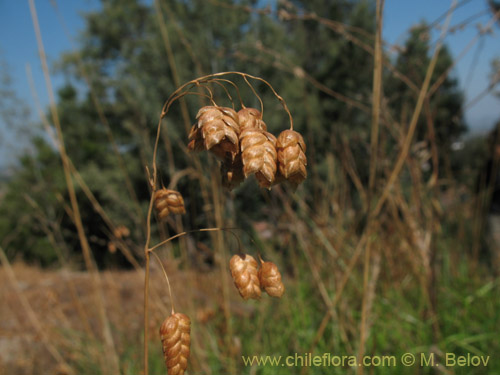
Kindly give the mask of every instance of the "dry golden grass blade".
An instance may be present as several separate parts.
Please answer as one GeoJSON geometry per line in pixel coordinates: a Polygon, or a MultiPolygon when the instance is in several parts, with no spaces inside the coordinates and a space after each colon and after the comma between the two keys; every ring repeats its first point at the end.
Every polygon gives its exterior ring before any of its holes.
{"type": "MultiPolygon", "coordinates": [[[[113,234],[115,232],[116,226],[115,224],[108,215],[82,177],[68,156],[69,166],[72,174],[75,178],[76,181],[89,200],[95,210],[101,217],[113,234]]],[[[28,65],[26,69],[31,91],[37,110],[40,119],[54,147],[59,148],[59,142],[47,118],[40,105],[39,97],[35,89],[30,66],[28,65]]],[[[137,269],[141,268],[135,258],[131,249],[126,245],[124,241],[118,241],[118,247],[127,260],[137,269]]],[[[65,208],[74,223],[72,211],[66,206],[65,208]]]]}
{"type": "Polygon", "coordinates": [[[58,363],[62,365],[65,370],[70,374],[74,374],[73,370],[65,360],[57,349],[52,343],[50,338],[43,328],[34,310],[20,288],[13,270],[2,247],[0,247],[0,260],[6,272],[12,287],[15,291],[33,327],[41,337],[41,339],[49,352],[58,363]]]}
{"type": "Polygon", "coordinates": [[[93,86],[89,75],[82,58],[81,53],[77,50],[70,32],[55,0],[53,0],[54,9],[66,36],[75,52],[74,52],[77,59],[77,65],[85,82],[89,89],[89,94],[95,108],[100,121],[103,125],[114,154],[118,163],[118,166],[123,176],[127,190],[134,204],[135,212],[134,218],[137,223],[143,225],[145,229],[145,218],[138,199],[123,158],[114,137],[111,127],[101,104],[93,86]]]}
{"type": "MultiPolygon", "coordinates": [[[[376,7],[376,19],[377,29],[375,39],[375,44],[372,97],[373,97],[372,110],[371,141],[370,149],[371,153],[370,163],[368,197],[368,215],[367,232],[372,234],[372,228],[371,203],[375,188],[375,182],[377,166],[378,143],[380,116],[380,111],[382,92],[382,29],[384,0],[377,0],[376,7]]],[[[360,325],[360,336],[358,352],[358,360],[361,360],[365,353],[365,344],[368,336],[369,326],[368,321],[372,305],[370,302],[373,297],[371,293],[375,294],[375,285],[370,285],[370,269],[371,261],[372,241],[368,240],[365,252],[363,279],[363,290],[362,311],[360,325]]],[[[364,369],[360,366],[357,371],[358,375],[363,375],[364,369]]],[[[372,282],[376,282],[375,276],[372,282]]]]}
{"type": "MultiPolygon", "coordinates": [[[[175,87],[180,87],[180,80],[174,55],[168,34],[168,30],[164,19],[159,0],[155,0],[154,3],[155,9],[155,13],[160,30],[162,39],[164,43],[167,54],[167,58],[170,66],[175,87]]],[[[181,109],[181,113],[183,118],[185,129],[188,132],[190,125],[189,114],[186,102],[181,99],[180,102],[181,109]]]]}
{"type": "Polygon", "coordinates": [[[428,90],[427,96],[430,97],[436,92],[443,83],[459,62],[481,38],[485,35],[486,31],[490,29],[497,20],[500,19],[500,11],[497,11],[485,26],[479,30],[476,36],[468,43],[457,57],[453,61],[450,65],[435,82],[428,90]]]}
{"type": "Polygon", "coordinates": [[[84,230],[74,187],[71,177],[70,164],[68,156],[65,147],[63,134],[51,81],[48,67],[37,14],[34,2],[34,0],[29,0],[30,10],[31,13],[44,75],[50,102],[50,109],[55,127],[58,141],[59,151],[63,166],[64,175],[72,208],[74,214],[75,224],[87,269],[92,273],[95,289],[96,305],[99,310],[100,320],[102,327],[104,342],[108,351],[109,359],[108,365],[104,371],[111,374],[119,374],[119,362],[109,322],[107,316],[102,293],[100,276],[92,257],[91,250],[84,230]]]}
{"type": "MultiPolygon", "coordinates": [[[[380,212],[385,202],[388,197],[393,186],[403,166],[408,155],[421,111],[427,94],[434,69],[436,65],[439,53],[441,49],[444,38],[447,33],[449,23],[451,19],[452,12],[450,12],[447,17],[439,40],[437,44],[426,72],[425,78],[419,93],[418,97],[409,126],[408,132],[404,141],[402,148],[395,165],[374,210],[374,216],[377,216],[380,212]]],[[[456,7],[456,0],[454,1],[449,9],[456,7]]]]}

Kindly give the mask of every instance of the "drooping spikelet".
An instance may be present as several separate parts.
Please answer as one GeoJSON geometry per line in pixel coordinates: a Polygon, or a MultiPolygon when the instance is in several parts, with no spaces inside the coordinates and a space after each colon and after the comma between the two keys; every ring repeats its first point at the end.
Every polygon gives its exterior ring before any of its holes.
{"type": "Polygon", "coordinates": [[[239,138],[240,131],[237,113],[231,108],[212,106],[205,106],[200,109],[196,117],[198,121],[192,128],[189,135],[189,140],[188,149],[195,151],[199,151],[203,149],[210,150],[218,157],[224,160],[229,158],[234,159],[239,151],[239,138]]]}
{"type": "Polygon", "coordinates": [[[238,154],[234,160],[226,160],[221,163],[221,167],[222,185],[229,190],[231,190],[238,186],[243,182],[245,177],[243,171],[243,166],[241,158],[241,154],[238,154]]]}
{"type": "Polygon", "coordinates": [[[188,137],[189,141],[188,146],[188,150],[193,151],[201,151],[205,149],[205,147],[203,138],[201,130],[198,126],[198,124],[195,124],[191,127],[190,132],[188,137]]]}
{"type": "Polygon", "coordinates": [[[241,132],[247,128],[259,129],[267,132],[267,127],[262,119],[262,115],[260,111],[254,108],[244,108],[238,111],[238,116],[240,127],[241,132]]]}
{"type": "Polygon", "coordinates": [[[247,127],[240,135],[240,145],[241,149],[244,175],[247,177],[254,173],[261,187],[270,188],[275,179],[277,168],[277,162],[276,139],[272,134],[266,131],[256,128],[247,127]]]}
{"type": "Polygon", "coordinates": [[[279,169],[281,175],[293,185],[297,185],[304,181],[307,176],[307,172],[306,167],[307,163],[307,159],[305,154],[306,150],[306,145],[300,133],[292,130],[285,130],[279,134],[276,144],[278,157],[279,169]]]}
{"type": "Polygon", "coordinates": [[[230,270],[235,284],[242,298],[246,300],[250,298],[257,299],[261,297],[261,290],[258,275],[258,264],[254,258],[247,254],[239,254],[233,256],[230,261],[230,270]]]}
{"type": "Polygon", "coordinates": [[[183,375],[187,367],[190,350],[190,321],[189,317],[181,313],[175,313],[165,319],[160,328],[160,334],[165,361],[168,371],[168,375],[183,375]]]}
{"type": "Polygon", "coordinates": [[[280,298],[284,294],[285,290],[284,284],[282,282],[282,278],[277,266],[272,262],[267,262],[261,260],[261,267],[258,274],[261,287],[272,297],[280,298]]]}
{"type": "Polygon", "coordinates": [[[158,218],[161,220],[165,219],[169,214],[184,214],[185,212],[184,201],[182,196],[179,192],[163,188],[158,190],[154,194],[154,205],[158,215],[158,218]]]}

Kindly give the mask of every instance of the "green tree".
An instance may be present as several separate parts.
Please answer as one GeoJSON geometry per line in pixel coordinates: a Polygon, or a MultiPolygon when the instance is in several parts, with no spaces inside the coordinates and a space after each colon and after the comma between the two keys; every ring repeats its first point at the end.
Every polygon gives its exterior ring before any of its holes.
{"type": "MultiPolygon", "coordinates": [[[[373,56],[359,45],[372,46],[375,21],[373,2],[360,0],[326,1],[322,0],[279,2],[275,13],[259,14],[247,11],[246,5],[256,7],[257,1],[220,0],[214,3],[201,0],[183,1],[179,0],[159,1],[149,5],[138,0],[102,0],[102,8],[85,15],[86,26],[79,39],[78,51],[62,56],[59,67],[67,76],[67,83],[58,93],[58,109],[70,159],[104,209],[117,225],[125,225],[131,230],[130,245],[140,253],[143,240],[143,221],[149,201],[149,192],[144,169],[150,162],[159,113],[164,101],[179,85],[200,75],[222,71],[239,70],[268,79],[286,100],[294,118],[294,126],[305,136],[308,147],[309,169],[317,179],[326,180],[330,171],[326,155],[345,158],[344,142],[348,142],[361,182],[368,180],[370,112],[373,56]],[[330,94],[332,89],[350,100],[330,94]],[[357,40],[345,37],[345,29],[357,40]],[[331,25],[344,25],[344,30],[331,25]]],[[[26,203],[19,189],[23,183],[37,188],[32,197],[50,222],[60,223],[53,230],[56,242],[69,253],[78,253],[78,240],[70,217],[61,205],[67,198],[58,154],[43,138],[38,140],[31,157],[25,160],[9,184],[8,203],[0,208],[0,215],[25,224],[28,235],[18,236],[11,247],[23,253],[28,247],[38,255],[42,247],[27,241],[48,241],[44,230],[34,230],[34,222],[16,217],[26,203]]],[[[179,102],[173,106],[166,119],[158,162],[161,180],[167,185],[174,171],[170,167],[173,154],[177,171],[193,164],[194,156],[185,155],[186,132],[199,106],[207,103],[195,95],[186,99],[187,119],[179,102]]],[[[82,215],[89,239],[101,265],[124,261],[107,252],[109,232],[82,190],[76,185],[82,215]]],[[[236,193],[237,225],[244,226],[247,220],[267,217],[268,213],[260,209],[267,198],[252,184],[244,184],[236,193]]],[[[197,179],[179,181],[178,189],[188,192],[190,214],[182,220],[186,228],[199,227],[209,222],[197,179]]],[[[264,118],[270,131],[276,133],[288,127],[288,118],[269,89],[264,84],[254,83],[265,104],[264,118]]],[[[436,129],[446,127],[447,115],[455,98],[456,82],[447,79],[432,98],[436,129]]],[[[244,81],[239,81],[245,105],[259,107],[259,102],[244,81]]],[[[428,60],[428,47],[425,43],[410,56],[400,56],[399,70],[408,69],[403,58],[418,60],[420,52],[428,60]]],[[[387,93],[400,92],[411,107],[415,96],[396,81],[387,93]]],[[[312,204],[321,205],[313,185],[310,178],[305,184],[312,204]]],[[[203,171],[215,170],[214,159],[203,157],[199,161],[203,171]]],[[[220,105],[230,105],[222,89],[214,87],[214,93],[220,105]]],[[[14,225],[5,219],[0,226],[0,236],[11,232],[14,225]]],[[[449,64],[442,56],[437,70],[442,73],[449,64]]],[[[404,106],[397,95],[393,106],[401,113],[404,106]]],[[[418,82],[422,75],[411,78],[418,82]]]]}
{"type": "MultiPolygon", "coordinates": [[[[439,84],[427,103],[424,104],[418,123],[415,137],[417,141],[427,141],[429,145],[434,141],[437,148],[439,157],[439,167],[440,173],[451,172],[449,157],[452,145],[466,130],[463,114],[463,95],[459,88],[457,79],[451,74],[447,73],[454,62],[445,44],[440,50],[436,65],[431,79],[430,88],[432,89],[434,84],[439,84]],[[440,79],[447,74],[445,80],[440,79]]],[[[419,89],[422,85],[431,59],[430,31],[427,24],[423,23],[412,28],[402,51],[398,56],[396,63],[396,69],[403,74],[419,89]]],[[[394,111],[394,117],[404,128],[409,122],[417,101],[418,91],[409,88],[407,84],[391,75],[387,80],[385,91],[390,101],[390,106],[394,111]]]]}

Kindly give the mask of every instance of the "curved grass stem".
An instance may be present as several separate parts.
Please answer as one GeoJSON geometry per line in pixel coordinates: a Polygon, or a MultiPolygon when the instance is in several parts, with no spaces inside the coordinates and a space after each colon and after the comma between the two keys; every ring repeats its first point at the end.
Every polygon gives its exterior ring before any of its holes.
{"type": "Polygon", "coordinates": [[[171,285],[169,280],[168,275],[165,269],[161,260],[158,255],[154,252],[150,252],[155,256],[155,258],[158,262],[162,270],[166,280],[168,288],[171,303],[172,311],[172,316],[175,312],[173,297],[171,289],[171,285]]]}

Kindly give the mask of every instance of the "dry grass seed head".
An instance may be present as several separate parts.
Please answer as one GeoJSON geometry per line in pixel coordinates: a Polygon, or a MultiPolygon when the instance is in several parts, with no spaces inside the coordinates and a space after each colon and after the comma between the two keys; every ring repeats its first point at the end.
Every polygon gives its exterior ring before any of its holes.
{"type": "Polygon", "coordinates": [[[205,149],[209,150],[222,160],[229,159],[234,159],[239,152],[239,140],[240,128],[237,113],[231,108],[211,106],[205,106],[200,109],[196,117],[198,121],[191,130],[190,135],[190,149],[196,150],[200,149],[200,134],[205,149]]]}
{"type": "Polygon", "coordinates": [[[184,201],[182,196],[179,192],[163,188],[158,190],[154,194],[154,205],[160,220],[164,219],[170,214],[184,214],[185,210],[184,201]]]}
{"type": "Polygon", "coordinates": [[[306,145],[300,133],[292,130],[285,130],[279,134],[276,145],[280,172],[284,178],[294,185],[297,185],[306,179],[307,175],[306,164],[307,166],[307,159],[305,154],[306,150],[306,145]]]}
{"type": "Polygon", "coordinates": [[[246,300],[251,298],[254,299],[259,299],[261,295],[261,291],[258,273],[258,263],[253,257],[247,254],[237,254],[232,257],[230,261],[230,270],[235,284],[242,298],[246,300]]]}
{"type": "Polygon", "coordinates": [[[258,110],[254,108],[242,108],[238,113],[239,122],[241,131],[245,130],[246,128],[250,128],[259,129],[267,132],[267,127],[262,118],[262,113],[258,110]]]}
{"type": "Polygon", "coordinates": [[[240,135],[241,150],[243,166],[243,171],[246,177],[254,173],[261,187],[269,188],[274,183],[277,169],[277,162],[276,139],[272,134],[257,128],[246,128],[240,135]]]}
{"type": "Polygon", "coordinates": [[[243,165],[241,157],[241,154],[238,154],[234,160],[226,160],[222,162],[221,167],[222,185],[227,189],[231,190],[240,185],[244,181],[245,177],[243,171],[243,165]]]}
{"type": "Polygon", "coordinates": [[[188,136],[189,141],[188,146],[188,150],[193,151],[201,151],[205,149],[204,141],[203,138],[201,130],[196,123],[192,127],[188,136]]]}
{"type": "Polygon", "coordinates": [[[285,290],[281,275],[279,271],[277,266],[272,262],[265,262],[261,260],[261,267],[259,270],[259,279],[261,287],[272,297],[280,298],[284,294],[285,290]]]}
{"type": "Polygon", "coordinates": [[[189,317],[181,313],[175,313],[165,319],[160,328],[160,334],[165,361],[168,371],[168,375],[183,375],[187,367],[190,353],[190,327],[191,323],[189,317]]]}

